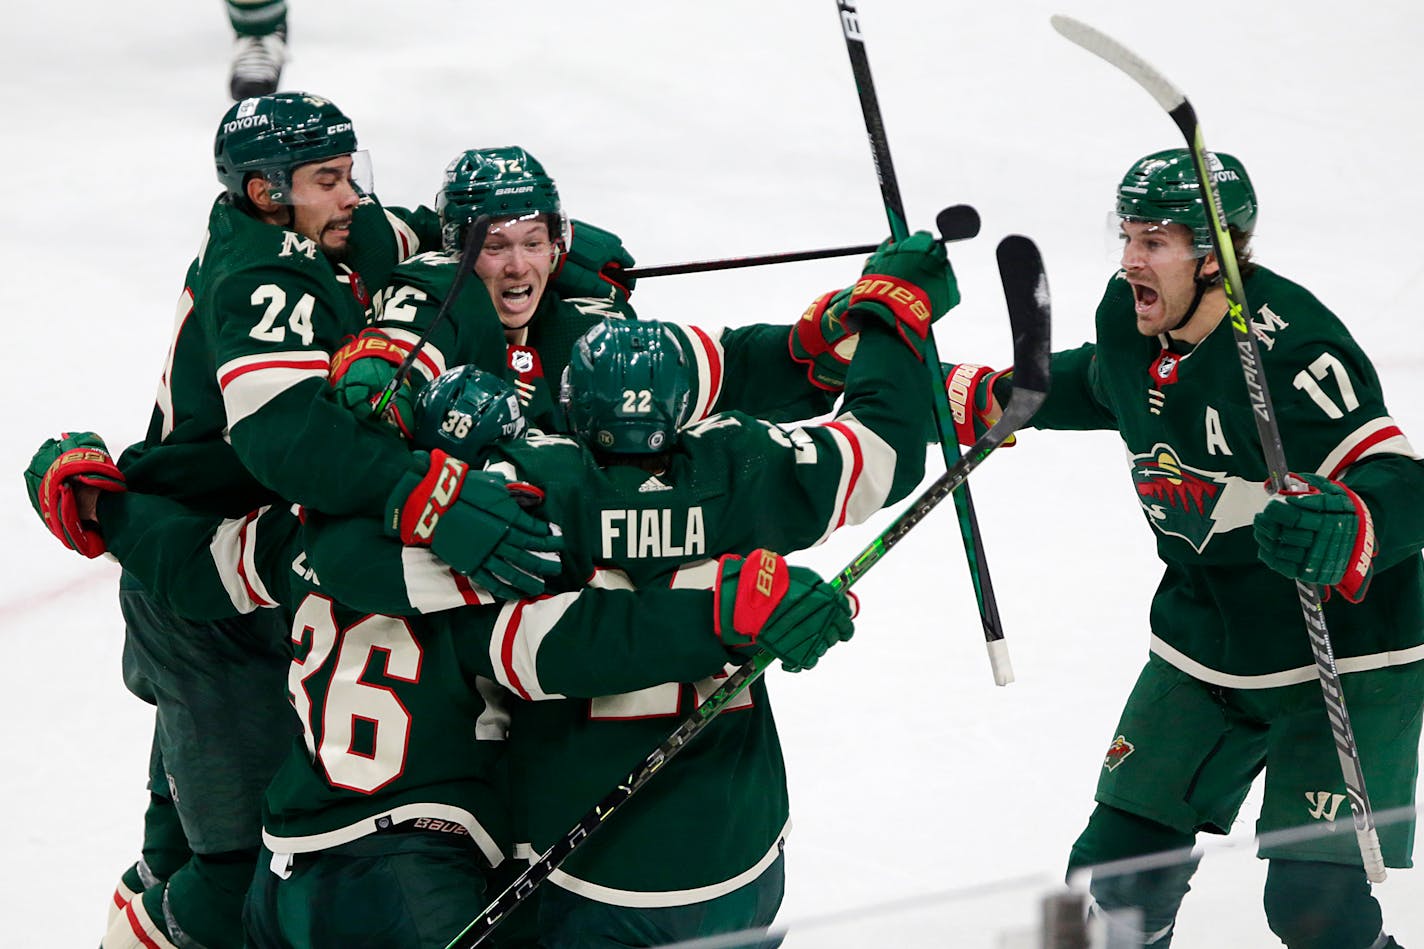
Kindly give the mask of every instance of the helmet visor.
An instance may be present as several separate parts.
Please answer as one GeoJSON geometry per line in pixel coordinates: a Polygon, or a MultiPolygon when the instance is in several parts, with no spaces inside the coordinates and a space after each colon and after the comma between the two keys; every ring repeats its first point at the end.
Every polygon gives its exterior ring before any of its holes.
{"type": "Polygon", "coordinates": [[[1112,213],[1107,220],[1105,228],[1105,247],[1109,249],[1112,266],[1126,266],[1129,262],[1156,263],[1191,260],[1205,256],[1207,251],[1197,246],[1192,230],[1185,225],[1170,221],[1127,218],[1112,213]]]}
{"type": "Polygon", "coordinates": [[[287,172],[275,172],[265,175],[271,184],[269,197],[278,203],[294,205],[325,203],[334,191],[353,192],[359,198],[372,194],[374,190],[371,160],[368,151],[359,150],[348,154],[339,155],[299,165],[287,172]]]}

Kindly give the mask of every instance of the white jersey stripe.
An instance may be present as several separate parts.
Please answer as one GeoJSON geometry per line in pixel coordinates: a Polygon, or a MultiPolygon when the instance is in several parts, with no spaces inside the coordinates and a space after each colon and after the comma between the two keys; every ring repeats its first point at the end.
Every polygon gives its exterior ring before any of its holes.
{"type": "Polygon", "coordinates": [[[897,458],[893,448],[873,430],[859,421],[852,413],[846,413],[827,425],[842,433],[853,443],[858,471],[841,506],[841,526],[859,524],[883,508],[891,489],[897,458]]]}
{"type": "Polygon", "coordinates": [[[224,520],[218,527],[209,546],[209,551],[221,581],[235,609],[242,614],[250,613],[264,605],[254,598],[248,584],[243,579],[245,534],[250,517],[258,517],[268,509],[263,508],[248,517],[224,520]]]}
{"type": "Polygon", "coordinates": [[[697,380],[697,398],[687,422],[696,422],[710,415],[722,391],[725,367],[725,355],[721,342],[722,329],[711,334],[695,326],[679,327],[685,333],[697,380]]]}
{"type": "MultiPolygon", "coordinates": [[[[1243,675],[1220,672],[1194,660],[1153,634],[1150,644],[1150,650],[1168,663],[1198,680],[1211,685],[1235,689],[1264,689],[1309,682],[1318,679],[1318,669],[1314,664],[1276,672],[1254,675],[1243,675]]],[[[1336,659],[1337,670],[1341,675],[1407,664],[1424,660],[1424,645],[1417,645],[1400,650],[1336,659]]]]}
{"type": "Polygon", "coordinates": [[[386,218],[392,229],[398,246],[399,259],[404,260],[419,251],[419,242],[415,231],[404,221],[395,215],[389,210],[383,208],[386,218]]]}
{"type": "Polygon", "coordinates": [[[497,866],[505,856],[492,836],[468,810],[447,804],[422,802],[402,805],[347,826],[319,834],[291,837],[278,837],[264,829],[262,836],[264,844],[275,854],[287,855],[313,852],[332,848],[378,832],[384,826],[390,826],[421,818],[430,818],[457,823],[463,826],[492,866],[497,866]]]}
{"type": "MultiPolygon", "coordinates": [[[[560,870],[554,870],[548,879],[556,885],[589,899],[606,904],[630,907],[657,907],[678,906],[701,902],[723,896],[755,880],[772,865],[780,854],[791,829],[790,819],[776,837],[767,851],[756,863],[741,873],[725,881],[693,889],[661,891],[638,891],[620,890],[581,880],[560,870]]],[[[525,844],[515,850],[529,852],[525,844]]]]}
{"type": "MultiPolygon", "coordinates": [[[[447,369],[446,359],[439,349],[427,341],[422,348],[414,364],[428,380],[432,380],[447,369]]],[[[420,334],[383,324],[379,328],[408,355],[418,341],[420,334]]]]}
{"type": "Polygon", "coordinates": [[[265,586],[255,563],[257,523],[260,511],[248,515],[238,535],[241,547],[241,558],[239,564],[240,578],[245,586],[250,597],[261,607],[275,607],[278,603],[265,586]]]}
{"type": "Polygon", "coordinates": [[[401,554],[404,583],[410,605],[422,613],[431,613],[468,605],[487,605],[495,602],[495,598],[481,587],[454,571],[428,548],[415,546],[404,546],[401,554]]]}
{"type": "Polygon", "coordinates": [[[1327,477],[1335,478],[1353,463],[1365,457],[1387,454],[1401,455],[1416,460],[1420,459],[1394,420],[1386,415],[1371,420],[1362,425],[1343,439],[1318,467],[1317,472],[1327,477]]]}
{"type": "Polygon", "coordinates": [[[538,651],[544,639],[578,596],[576,591],[538,599],[508,603],[501,609],[490,644],[490,657],[498,682],[525,700],[560,699],[566,696],[545,691],[539,681],[537,667],[538,651]]]}
{"type": "Polygon", "coordinates": [[[325,379],[329,372],[329,356],[319,352],[299,352],[295,353],[276,353],[242,357],[230,361],[217,369],[217,380],[223,395],[228,430],[232,428],[241,420],[258,411],[270,401],[292,387],[312,378],[325,379]]]}

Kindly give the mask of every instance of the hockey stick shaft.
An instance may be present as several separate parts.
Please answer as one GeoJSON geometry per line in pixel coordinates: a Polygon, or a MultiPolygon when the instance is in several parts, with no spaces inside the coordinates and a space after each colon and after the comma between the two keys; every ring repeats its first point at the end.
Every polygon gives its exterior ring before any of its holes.
{"type": "MultiPolygon", "coordinates": [[[[709,260],[631,268],[623,272],[625,277],[640,278],[718,271],[776,264],[867,254],[877,249],[876,243],[853,246],[715,259],[709,260]]],[[[977,236],[980,229],[980,218],[974,208],[962,204],[944,208],[936,218],[940,225],[942,243],[965,240],[977,236]]]]}
{"type": "MultiPolygon", "coordinates": [[[[1047,394],[1051,323],[1046,282],[1038,251],[1027,237],[1010,237],[1001,242],[998,254],[1014,337],[1015,359],[1014,391],[1000,419],[967,453],[923,492],[830,583],[839,590],[848,589],[949,495],[964,484],[970,473],[1017,429],[1029,421],[1047,394]]],[[[605,796],[488,905],[483,912],[447,945],[447,949],[470,949],[483,943],[498,925],[568,858],[575,850],[776,660],[767,650],[760,650],[726,679],[676,730],[644,759],[643,763],[605,796]]]]}
{"type": "Polygon", "coordinates": [[[490,217],[481,213],[469,226],[456,271],[450,287],[435,316],[418,338],[398,367],[394,376],[382,391],[372,408],[372,417],[379,417],[408,377],[416,360],[435,329],[446,318],[469,275],[473,271],[490,226],[490,217]]]}
{"type": "MultiPolygon", "coordinates": [[[[1123,71],[1145,89],[1171,117],[1187,141],[1212,230],[1212,243],[1223,273],[1223,286],[1228,300],[1228,314],[1272,491],[1278,493],[1287,486],[1287,464],[1280,430],[1257,344],[1248,322],[1249,306],[1220,196],[1213,181],[1200,122],[1186,96],[1162,74],[1124,46],[1094,28],[1069,17],[1055,15],[1050,22],[1066,38],[1123,71]]],[[[1318,588],[1298,581],[1296,587],[1321,686],[1366,873],[1372,882],[1383,882],[1386,872],[1359,756],[1318,588]]]]}
{"type": "MultiPolygon", "coordinates": [[[[855,0],[835,0],[839,15],[892,238],[899,240],[908,235],[908,227],[869,64],[855,0]]],[[[1013,681],[1013,673],[971,494],[967,488],[955,494],[955,507],[995,683],[1001,686],[1013,681]]],[[[952,467],[960,457],[958,442],[950,411],[943,370],[932,331],[927,335],[925,353],[933,386],[932,399],[937,432],[946,468],[952,467]]]]}

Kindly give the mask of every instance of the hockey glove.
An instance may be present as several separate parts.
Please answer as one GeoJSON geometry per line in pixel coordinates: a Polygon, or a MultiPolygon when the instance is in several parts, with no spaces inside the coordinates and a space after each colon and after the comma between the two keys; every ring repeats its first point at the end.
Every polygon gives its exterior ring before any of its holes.
{"type": "Polygon", "coordinates": [[[634,266],[634,258],[624,249],[620,238],[608,231],[576,220],[571,223],[572,234],[569,248],[561,257],[553,276],[553,286],[561,297],[612,299],[626,304],[637,279],[623,275],[623,270],[634,266]]]}
{"type": "MultiPolygon", "coordinates": [[[[996,422],[1002,413],[1002,404],[1011,392],[1012,368],[996,371],[988,367],[974,364],[956,364],[944,363],[943,367],[949,404],[958,442],[964,446],[970,446],[996,422]]],[[[1017,442],[1012,434],[1003,444],[1007,448],[1017,442]]]]}
{"type": "MultiPolygon", "coordinates": [[[[379,330],[368,328],[346,343],[332,355],[329,379],[339,403],[366,418],[403,362],[408,351],[379,330]]],[[[409,440],[414,424],[414,392],[408,375],[387,406],[381,418],[394,426],[409,440]]]]}
{"type": "Polygon", "coordinates": [[[838,392],[843,390],[850,360],[853,356],[860,337],[846,327],[842,319],[851,294],[851,287],[842,290],[825,293],[814,301],[792,328],[788,338],[789,349],[793,361],[806,365],[808,378],[812,385],[824,390],[838,392]]]}
{"type": "Polygon", "coordinates": [[[868,259],[861,278],[853,287],[844,318],[852,332],[858,331],[861,320],[876,319],[897,332],[922,361],[931,324],[960,301],[957,284],[943,246],[928,231],[919,231],[898,242],[886,240],[868,259]]]}
{"type": "Polygon", "coordinates": [[[415,467],[400,480],[389,497],[385,530],[408,546],[427,546],[455,570],[468,576],[497,597],[514,600],[542,594],[546,578],[559,574],[563,541],[556,527],[523,511],[543,498],[533,486],[512,484],[492,472],[470,471],[468,465],[438,449],[431,453],[413,452],[415,467]]]}
{"type": "Polygon", "coordinates": [[[1335,587],[1350,603],[1362,601],[1371,575],[1375,544],[1371,514],[1362,500],[1344,484],[1313,473],[1291,474],[1287,478],[1287,488],[1273,498],[1254,519],[1254,531],[1263,563],[1285,576],[1310,584],[1335,587]]]}
{"type": "Polygon", "coordinates": [[[760,548],[744,558],[732,554],[721,558],[714,594],[714,629],[725,645],[746,650],[765,649],[781,660],[783,668],[791,672],[812,668],[830,647],[853,636],[853,614],[848,599],[808,568],[790,567],[780,555],[760,548]]]}
{"type": "Polygon", "coordinates": [[[114,464],[102,439],[94,433],[63,433],[60,438],[46,440],[35,454],[23,476],[32,505],[50,531],[67,547],[89,558],[98,557],[107,550],[96,519],[98,492],[122,492],[127,490],[125,479],[114,464]]]}

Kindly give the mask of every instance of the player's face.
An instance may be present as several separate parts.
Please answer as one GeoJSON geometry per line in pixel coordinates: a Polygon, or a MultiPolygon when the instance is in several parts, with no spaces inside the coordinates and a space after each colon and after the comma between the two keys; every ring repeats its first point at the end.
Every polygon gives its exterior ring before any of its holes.
{"type": "Polygon", "coordinates": [[[554,251],[547,223],[542,217],[535,219],[505,219],[495,222],[490,228],[475,266],[475,272],[486,286],[504,327],[510,331],[525,327],[532,319],[550,275],[554,251]]]}
{"type": "MultiPolygon", "coordinates": [[[[1195,277],[1198,259],[1194,253],[1191,231],[1184,225],[1125,220],[1121,222],[1122,249],[1121,264],[1125,277],[1133,289],[1137,330],[1145,336],[1155,336],[1175,328],[1187,313],[1196,292],[1195,277]]],[[[1208,256],[1201,273],[1206,276],[1216,271],[1214,257],[1208,256]]]]}
{"type": "Polygon", "coordinates": [[[292,171],[290,197],[293,208],[292,228],[300,234],[315,241],[328,256],[339,260],[345,257],[349,240],[353,209],[359,204],[360,194],[352,177],[353,157],[346,155],[300,166],[292,171]]]}

